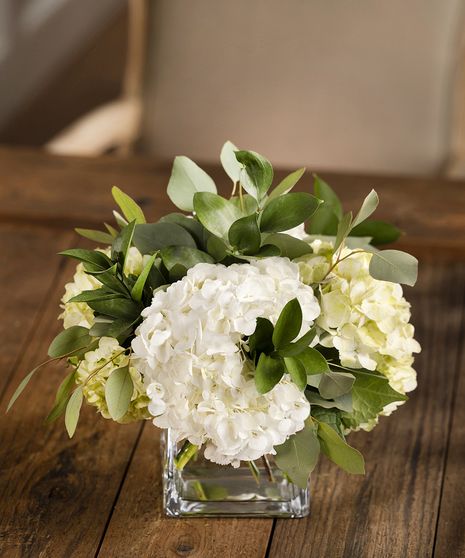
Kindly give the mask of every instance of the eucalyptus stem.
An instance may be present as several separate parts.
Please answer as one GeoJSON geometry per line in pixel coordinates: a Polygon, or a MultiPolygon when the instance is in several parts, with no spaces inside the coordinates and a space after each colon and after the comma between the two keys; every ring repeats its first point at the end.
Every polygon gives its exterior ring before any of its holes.
{"type": "Polygon", "coordinates": [[[266,470],[267,470],[268,478],[271,483],[275,483],[276,481],[270,464],[268,459],[266,455],[263,455],[263,459],[262,457],[266,470]]]}
{"type": "Polygon", "coordinates": [[[237,186],[237,181],[235,181],[234,180],[233,185],[232,191],[230,196],[231,198],[235,195],[237,186]]]}
{"type": "Polygon", "coordinates": [[[323,282],[338,264],[355,254],[359,253],[363,253],[367,251],[365,250],[355,250],[345,256],[341,258],[340,256],[342,248],[338,250],[338,255],[336,258],[336,260],[331,266],[323,278],[321,282],[323,282]]]}
{"type": "Polygon", "coordinates": [[[261,485],[260,484],[260,472],[257,466],[254,461],[248,461],[247,463],[250,470],[256,482],[257,486],[261,485]]]}
{"type": "Polygon", "coordinates": [[[184,467],[197,452],[199,447],[186,440],[183,445],[181,449],[176,456],[174,460],[177,469],[182,471],[184,467]]]}

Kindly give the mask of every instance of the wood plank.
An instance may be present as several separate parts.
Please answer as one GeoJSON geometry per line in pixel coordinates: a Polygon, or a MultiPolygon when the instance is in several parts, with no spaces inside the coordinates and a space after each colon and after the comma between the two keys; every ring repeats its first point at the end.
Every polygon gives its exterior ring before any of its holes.
{"type": "Polygon", "coordinates": [[[0,223],[0,247],[3,263],[0,267],[0,287],[2,294],[0,301],[0,337],[2,341],[2,349],[0,353],[0,396],[4,390],[14,366],[29,338],[37,326],[36,322],[47,294],[63,262],[55,254],[60,250],[66,248],[72,236],[68,231],[51,231],[42,227],[21,227],[8,223],[0,223]]]}
{"type": "MultiPolygon", "coordinates": [[[[407,296],[413,301],[414,321],[423,350],[416,363],[419,376],[419,387],[409,402],[388,419],[384,419],[373,433],[354,433],[350,438],[351,444],[360,449],[366,458],[367,472],[366,477],[350,477],[327,463],[322,463],[313,476],[312,503],[311,517],[298,521],[277,521],[269,558],[288,556],[297,557],[339,558],[431,556],[433,547],[442,480],[452,402],[457,374],[459,354],[463,340],[459,331],[464,318],[463,264],[440,267],[433,263],[423,267],[419,283],[407,296]]],[[[459,556],[449,551],[437,556],[459,556]]]]}
{"type": "Polygon", "coordinates": [[[162,497],[160,453],[158,444],[159,430],[147,422],[129,470],[100,552],[99,558],[126,556],[148,556],[152,558],[185,557],[217,558],[218,556],[234,558],[259,558],[265,556],[273,520],[259,519],[172,519],[164,517],[162,511],[162,497]]]}
{"type": "MultiPolygon", "coordinates": [[[[51,156],[35,151],[1,148],[0,153],[0,165],[3,179],[0,188],[0,219],[21,220],[30,223],[38,220],[54,226],[94,226],[111,217],[112,202],[110,192],[111,185],[116,184],[135,197],[147,211],[148,218],[156,219],[167,212],[175,209],[166,196],[166,187],[169,177],[169,166],[162,162],[140,158],[124,160],[113,157],[89,158],[51,156]]],[[[402,247],[419,253],[432,248],[442,255],[465,256],[465,183],[439,179],[341,175],[323,173],[324,177],[336,188],[347,208],[357,208],[365,195],[374,187],[380,195],[381,203],[376,218],[390,220],[408,234],[401,242],[402,247]]],[[[226,194],[230,189],[229,182],[219,167],[206,167],[215,179],[221,191],[226,194]]],[[[296,189],[310,189],[310,175],[296,189]]],[[[277,180],[284,175],[283,171],[277,171],[277,180]]]]}
{"type": "MultiPolygon", "coordinates": [[[[465,557],[465,485],[464,481],[465,475],[465,407],[463,403],[465,396],[465,353],[463,349],[463,341],[465,337],[465,322],[462,326],[459,339],[462,341],[460,361],[456,363],[456,369],[458,376],[458,385],[455,395],[453,407],[452,423],[441,499],[435,548],[435,556],[439,558],[446,557],[465,557]]],[[[462,292],[465,288],[465,270],[461,275],[462,292]]]]}
{"type": "MultiPolygon", "coordinates": [[[[0,414],[0,546],[2,558],[19,556],[88,557],[95,554],[108,517],[126,471],[141,425],[137,423],[124,426],[96,417],[93,408],[85,407],[74,440],[68,439],[61,421],[49,427],[44,426],[43,420],[52,405],[56,388],[65,371],[64,365],[49,365],[40,371],[8,415],[0,414]]],[[[44,359],[48,344],[61,327],[57,319],[59,300],[63,291],[63,283],[71,277],[74,267],[73,262],[69,261],[62,275],[57,280],[55,289],[49,296],[41,317],[29,338],[23,354],[17,365],[12,381],[0,404],[4,408],[15,387],[26,371],[44,359]]]]}

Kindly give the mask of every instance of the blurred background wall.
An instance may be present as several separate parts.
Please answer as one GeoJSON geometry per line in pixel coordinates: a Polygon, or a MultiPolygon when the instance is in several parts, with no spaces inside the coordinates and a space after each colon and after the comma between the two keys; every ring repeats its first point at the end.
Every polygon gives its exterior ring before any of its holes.
{"type": "MultiPolygon", "coordinates": [[[[166,160],[182,153],[205,162],[217,160],[219,148],[225,139],[261,152],[279,166],[369,172],[435,175],[445,171],[454,159],[461,158],[463,140],[465,0],[237,0],[233,3],[210,0],[129,0],[109,0],[0,0],[0,143],[42,146],[91,109],[128,94],[123,82],[127,72],[127,30],[132,8],[140,11],[131,38],[139,38],[144,50],[138,117],[136,138],[130,136],[131,150],[166,160]]],[[[82,139],[58,143],[57,151],[86,153],[75,146],[80,142],[91,146],[90,155],[106,151],[112,141],[93,146],[96,135],[113,133],[114,124],[123,120],[116,111],[105,115],[82,139]]]]}

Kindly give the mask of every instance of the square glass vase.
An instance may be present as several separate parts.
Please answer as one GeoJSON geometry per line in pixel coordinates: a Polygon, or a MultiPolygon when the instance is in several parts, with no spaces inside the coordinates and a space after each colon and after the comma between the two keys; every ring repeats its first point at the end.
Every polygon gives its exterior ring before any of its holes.
{"type": "Polygon", "coordinates": [[[163,472],[163,504],[165,516],[174,517],[262,517],[301,518],[307,516],[309,512],[310,498],[309,487],[302,489],[290,482],[276,466],[272,456],[255,461],[259,474],[254,476],[246,463],[237,468],[219,465],[205,459],[201,451],[195,456],[180,471],[175,464],[175,458],[183,445],[175,442],[169,430],[163,430],[160,437],[163,472]]]}

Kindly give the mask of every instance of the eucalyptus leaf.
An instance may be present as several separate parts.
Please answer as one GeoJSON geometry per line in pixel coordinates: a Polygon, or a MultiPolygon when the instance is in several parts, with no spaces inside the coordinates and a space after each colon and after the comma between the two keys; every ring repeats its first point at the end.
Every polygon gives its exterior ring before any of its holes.
{"type": "Polygon", "coordinates": [[[113,238],[111,234],[96,230],[79,228],[75,228],[76,233],[83,237],[98,243],[106,244],[106,245],[110,244],[111,245],[113,241],[113,238]]]}
{"type": "Polygon", "coordinates": [[[44,422],[51,423],[64,413],[72,390],[75,384],[76,372],[74,368],[64,379],[60,385],[57,391],[55,399],[55,403],[52,409],[46,418],[44,422]]]}
{"type": "Polygon", "coordinates": [[[74,352],[84,348],[92,343],[92,339],[87,328],[80,326],[72,326],[60,332],[51,343],[48,349],[48,355],[53,358],[59,358],[67,356],[74,352]]]}
{"type": "Polygon", "coordinates": [[[369,267],[369,272],[372,277],[379,280],[387,281],[404,284],[411,286],[416,284],[418,273],[418,260],[413,256],[404,252],[396,250],[383,250],[385,251],[374,252],[371,259],[369,267]]]}
{"type": "Polygon", "coordinates": [[[208,254],[195,248],[180,246],[173,246],[161,250],[160,255],[164,264],[169,272],[172,279],[177,280],[186,274],[187,270],[188,269],[200,263],[214,263],[213,258],[208,254]]]}
{"type": "Polygon", "coordinates": [[[226,258],[228,249],[227,245],[224,241],[208,232],[209,235],[206,242],[207,252],[213,258],[215,262],[220,262],[226,258]]]}
{"type": "Polygon", "coordinates": [[[181,210],[191,212],[194,208],[193,200],[194,196],[197,192],[209,192],[215,194],[217,191],[216,186],[212,178],[192,160],[185,156],[177,156],[174,161],[170,178],[167,189],[167,193],[172,202],[181,210]]]}
{"type": "Polygon", "coordinates": [[[308,227],[309,234],[326,235],[336,235],[339,221],[342,219],[343,214],[342,205],[337,195],[331,187],[323,180],[318,176],[314,174],[314,195],[323,202],[313,216],[308,227]]]}
{"type": "Polygon", "coordinates": [[[307,385],[307,377],[305,368],[301,362],[301,361],[294,357],[284,357],[284,361],[287,371],[290,375],[293,381],[300,390],[304,390],[307,385]]]}
{"type": "Polygon", "coordinates": [[[260,229],[264,232],[279,232],[289,230],[310,218],[317,209],[321,202],[316,198],[310,194],[300,192],[298,193],[291,193],[280,196],[270,201],[265,207],[262,214],[260,222],[260,229]]]}
{"type": "Polygon", "coordinates": [[[253,214],[242,218],[241,218],[233,223],[230,228],[228,234],[229,241],[232,246],[247,255],[255,254],[260,248],[261,240],[261,236],[257,221],[257,216],[253,214]]]}
{"type": "Polygon", "coordinates": [[[81,408],[83,400],[83,389],[80,385],[72,394],[70,398],[66,407],[65,416],[65,426],[67,431],[70,438],[72,438],[75,432],[79,418],[81,408]]]}
{"type": "Polygon", "coordinates": [[[261,353],[255,371],[255,383],[257,390],[260,394],[265,394],[275,387],[275,386],[281,379],[284,373],[284,364],[282,359],[269,356],[264,353],[261,353]]]}
{"type": "MultiPolygon", "coordinates": [[[[8,403],[6,412],[8,413],[11,408],[24,390],[33,376],[37,371],[40,368],[47,363],[42,363],[29,372],[21,381],[14,392],[8,403]]],[[[51,361],[46,361],[49,362],[51,361]]]]}
{"type": "Polygon", "coordinates": [[[318,422],[318,436],[320,443],[321,450],[329,459],[348,472],[352,474],[365,474],[364,459],[360,452],[346,443],[330,426],[322,422],[318,422]]]}
{"type": "Polygon", "coordinates": [[[159,223],[173,223],[180,226],[186,230],[193,238],[198,248],[203,249],[205,248],[204,243],[204,228],[198,220],[194,218],[190,218],[180,213],[171,213],[166,215],[159,220],[159,223]]]}
{"type": "Polygon", "coordinates": [[[107,380],[105,386],[105,398],[111,418],[116,421],[120,420],[126,413],[129,407],[133,393],[134,387],[133,382],[129,370],[129,365],[112,371],[107,380]]]}
{"type": "Polygon", "coordinates": [[[149,275],[155,261],[156,256],[152,255],[145,265],[141,273],[137,279],[131,291],[131,296],[135,301],[140,302],[142,298],[143,291],[149,275]]]}
{"type": "Polygon", "coordinates": [[[268,201],[285,194],[292,190],[297,183],[301,178],[305,172],[305,167],[300,168],[286,176],[272,191],[269,196],[268,201]]]}
{"type": "Polygon", "coordinates": [[[307,420],[304,429],[290,436],[287,441],[283,444],[275,446],[276,453],[275,460],[277,465],[291,480],[295,484],[303,489],[307,489],[309,476],[317,464],[320,450],[320,446],[315,427],[311,420],[307,420]]]}
{"type": "Polygon", "coordinates": [[[143,254],[150,254],[169,246],[185,246],[195,248],[197,247],[195,240],[190,233],[182,226],[175,223],[163,222],[149,224],[137,225],[134,232],[133,243],[136,248],[143,254]]]}
{"type": "Polygon", "coordinates": [[[341,396],[347,393],[351,390],[355,380],[355,378],[353,374],[345,372],[339,372],[329,371],[323,375],[319,385],[319,391],[322,397],[326,399],[333,399],[341,396]]]}
{"type": "Polygon", "coordinates": [[[346,412],[351,413],[353,409],[352,404],[352,397],[350,393],[336,398],[333,400],[328,400],[323,398],[317,393],[313,391],[307,390],[305,394],[307,399],[313,408],[313,406],[320,406],[327,409],[335,408],[346,412]]]}
{"type": "Polygon", "coordinates": [[[255,256],[261,258],[278,256],[282,255],[280,249],[276,246],[271,244],[266,244],[262,245],[260,249],[255,256]]]}
{"type": "Polygon", "coordinates": [[[359,211],[353,220],[352,227],[355,227],[367,219],[376,209],[379,203],[379,199],[377,194],[375,190],[371,190],[371,192],[365,198],[359,211]]]}
{"type": "Polygon", "coordinates": [[[290,343],[299,333],[302,325],[302,310],[299,301],[295,298],[287,303],[282,310],[274,328],[272,339],[275,348],[278,349],[290,343]]]}
{"type": "Polygon", "coordinates": [[[350,212],[345,214],[339,223],[338,226],[336,237],[334,245],[334,252],[336,252],[344,242],[350,232],[352,225],[352,213],[350,212]]]}
{"type": "Polygon", "coordinates": [[[134,221],[138,224],[142,224],[146,222],[144,214],[142,210],[138,204],[129,196],[116,186],[113,186],[112,191],[113,198],[120,208],[122,212],[128,223],[134,221]]]}
{"type": "Polygon", "coordinates": [[[240,150],[235,152],[237,161],[242,164],[245,169],[248,180],[241,177],[241,183],[247,193],[251,195],[260,203],[266,194],[272,183],[273,179],[273,169],[271,163],[265,158],[256,152],[250,151],[240,150]]]}
{"type": "Polygon", "coordinates": [[[258,204],[254,197],[248,194],[245,194],[241,196],[235,196],[230,198],[229,202],[236,206],[244,216],[251,215],[257,212],[258,208],[258,204]]]}
{"type": "Polygon", "coordinates": [[[287,257],[292,260],[292,259],[300,257],[306,254],[312,253],[312,248],[308,243],[287,234],[279,233],[273,233],[265,236],[264,242],[267,244],[273,245],[279,248],[281,257],[287,257]]]}
{"type": "Polygon", "coordinates": [[[241,210],[229,201],[216,194],[205,192],[201,192],[194,195],[194,207],[197,217],[206,229],[215,235],[226,240],[228,239],[228,231],[233,223],[242,217],[241,210]]]}
{"type": "Polygon", "coordinates": [[[230,141],[226,141],[221,149],[220,158],[223,168],[231,180],[235,183],[239,181],[242,168],[243,168],[242,164],[237,160],[235,153],[239,149],[230,141]]]}

